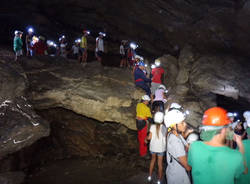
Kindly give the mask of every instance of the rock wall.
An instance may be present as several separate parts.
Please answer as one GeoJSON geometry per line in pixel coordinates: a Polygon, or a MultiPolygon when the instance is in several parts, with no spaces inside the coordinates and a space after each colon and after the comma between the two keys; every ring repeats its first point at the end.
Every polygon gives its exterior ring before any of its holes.
{"type": "Polygon", "coordinates": [[[250,90],[249,86],[250,78],[250,73],[248,70],[250,66],[245,58],[226,55],[201,55],[190,46],[186,46],[180,53],[179,59],[169,55],[165,55],[159,58],[167,72],[165,82],[166,86],[170,89],[170,95],[171,101],[176,101],[183,105],[185,109],[189,110],[190,114],[188,117],[187,122],[195,126],[200,124],[203,113],[206,109],[217,105],[216,98],[217,94],[236,99],[241,98],[245,99],[246,102],[250,103],[250,96],[249,98],[250,90]]]}
{"type": "MultiPolygon", "coordinates": [[[[30,145],[42,137],[48,136],[49,132],[49,124],[44,120],[39,117],[34,111],[32,106],[26,97],[27,88],[28,84],[26,79],[26,75],[24,74],[22,69],[19,64],[6,60],[0,59],[0,159],[9,154],[17,151],[25,147],[30,145]]],[[[5,54],[1,49],[0,55],[5,54]]]]}

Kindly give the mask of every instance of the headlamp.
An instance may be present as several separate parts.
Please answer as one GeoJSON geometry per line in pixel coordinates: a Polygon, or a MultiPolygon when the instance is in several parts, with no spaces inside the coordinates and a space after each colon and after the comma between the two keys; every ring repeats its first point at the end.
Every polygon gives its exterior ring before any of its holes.
{"type": "Polygon", "coordinates": [[[81,41],[81,39],[79,38],[75,40],[75,43],[80,43],[81,41]]]}
{"type": "Polygon", "coordinates": [[[35,32],[34,31],[34,29],[30,27],[29,29],[28,27],[28,32],[31,33],[35,32]]]}
{"type": "Polygon", "coordinates": [[[157,67],[153,64],[154,65],[151,65],[152,70],[153,69],[157,67]]]}
{"type": "Polygon", "coordinates": [[[136,43],[132,42],[131,41],[130,46],[131,48],[135,50],[137,47],[138,49],[138,45],[136,43]]]}
{"type": "Polygon", "coordinates": [[[99,35],[103,36],[104,38],[106,35],[106,33],[100,32],[99,31],[99,35]]]}

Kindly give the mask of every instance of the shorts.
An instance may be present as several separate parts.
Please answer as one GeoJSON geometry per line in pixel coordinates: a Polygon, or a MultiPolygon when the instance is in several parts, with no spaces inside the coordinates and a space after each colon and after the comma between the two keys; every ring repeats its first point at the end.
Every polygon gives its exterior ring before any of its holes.
{"type": "Polygon", "coordinates": [[[157,83],[151,82],[151,91],[154,96],[155,92],[161,84],[157,83]]]}
{"type": "Polygon", "coordinates": [[[121,58],[122,59],[126,59],[126,55],[120,54],[121,58]]]}
{"type": "Polygon", "coordinates": [[[98,57],[102,57],[103,55],[103,51],[99,51],[96,53],[98,57]]]}
{"type": "Polygon", "coordinates": [[[81,48],[80,46],[79,51],[79,55],[83,55],[85,51],[85,48],[81,48]]]}
{"type": "Polygon", "coordinates": [[[158,156],[164,156],[165,154],[165,152],[154,152],[150,151],[151,154],[156,154],[158,156]]]}
{"type": "Polygon", "coordinates": [[[22,50],[19,50],[15,52],[17,57],[20,56],[24,55],[23,54],[22,50]]]}

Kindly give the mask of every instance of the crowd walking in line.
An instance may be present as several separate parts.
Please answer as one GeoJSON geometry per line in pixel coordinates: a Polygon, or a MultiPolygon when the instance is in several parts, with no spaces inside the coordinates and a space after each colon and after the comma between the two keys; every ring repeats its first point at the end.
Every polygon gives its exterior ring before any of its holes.
{"type": "MultiPolygon", "coordinates": [[[[119,51],[121,59],[119,65],[121,68],[126,67],[130,68],[133,74],[135,87],[142,89],[145,94],[141,97],[141,101],[136,105],[136,116],[135,121],[137,129],[139,146],[139,155],[144,158],[149,156],[148,151],[148,143],[150,153],[149,174],[147,178],[148,182],[152,182],[152,176],[155,165],[158,165],[157,184],[161,184],[164,178],[163,169],[163,162],[166,157],[166,179],[168,184],[230,184],[250,184],[250,175],[248,171],[250,164],[250,111],[245,111],[243,114],[244,119],[237,119],[237,114],[227,111],[220,107],[211,107],[204,112],[202,120],[199,129],[195,130],[186,120],[189,115],[189,111],[185,109],[181,104],[170,102],[169,91],[165,85],[165,72],[161,60],[156,59],[150,68],[144,61],[144,58],[136,54],[137,44],[126,40],[122,40],[119,51]]],[[[25,37],[26,51],[26,56],[31,57],[37,55],[39,56],[48,55],[51,48],[54,48],[55,54],[66,58],[71,51],[74,58],[80,62],[84,67],[87,63],[88,53],[88,37],[90,34],[90,30],[83,30],[82,37],[76,40],[70,50],[66,36],[62,35],[59,39],[58,45],[54,41],[48,40],[43,36],[35,36],[33,28],[29,28],[25,37]]],[[[95,40],[95,57],[102,65],[105,51],[104,40],[106,33],[100,31],[95,40]]],[[[23,54],[23,50],[22,31],[15,31],[13,47],[15,54],[15,60],[18,61],[23,54]]]]}

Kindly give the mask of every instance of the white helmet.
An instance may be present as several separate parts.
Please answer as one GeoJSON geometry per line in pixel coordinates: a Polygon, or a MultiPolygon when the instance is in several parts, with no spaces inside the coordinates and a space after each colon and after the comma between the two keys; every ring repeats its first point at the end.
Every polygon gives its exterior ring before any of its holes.
{"type": "Polygon", "coordinates": [[[187,138],[186,140],[188,144],[192,144],[191,143],[198,140],[199,138],[199,136],[195,133],[191,133],[187,138]]]}
{"type": "Polygon", "coordinates": [[[156,112],[154,116],[154,122],[158,124],[161,124],[163,122],[164,118],[164,113],[160,112],[156,112]]]}
{"type": "Polygon", "coordinates": [[[171,110],[165,114],[164,119],[164,123],[166,126],[167,127],[171,127],[172,125],[182,123],[182,122],[185,118],[185,114],[179,110],[175,109],[174,109],[172,110],[171,110]]]}
{"type": "Polygon", "coordinates": [[[247,126],[250,127],[250,111],[245,111],[243,114],[244,117],[247,123],[247,126]]]}
{"type": "Polygon", "coordinates": [[[161,84],[162,85],[159,85],[158,89],[163,88],[161,89],[166,90],[166,87],[165,86],[161,84]]]}
{"type": "Polygon", "coordinates": [[[159,59],[156,59],[155,62],[155,64],[157,67],[160,66],[161,63],[159,59]]]}
{"type": "Polygon", "coordinates": [[[143,95],[142,98],[142,100],[146,101],[150,101],[151,100],[149,96],[147,95],[143,95]]]}
{"type": "Polygon", "coordinates": [[[175,108],[180,109],[181,107],[182,106],[177,103],[172,103],[170,107],[171,108],[175,108]]]}

